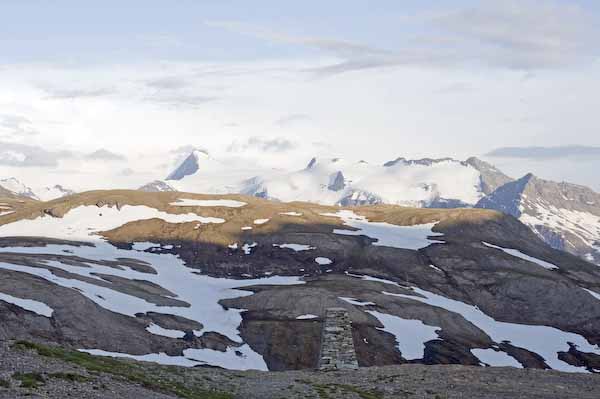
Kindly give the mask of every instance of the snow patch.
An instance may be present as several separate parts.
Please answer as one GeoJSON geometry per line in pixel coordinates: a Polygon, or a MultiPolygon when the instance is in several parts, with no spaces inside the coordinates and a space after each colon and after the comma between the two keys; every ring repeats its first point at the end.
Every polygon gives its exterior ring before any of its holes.
{"type": "Polygon", "coordinates": [[[295,252],[306,251],[316,249],[316,248],[309,245],[299,244],[295,244],[286,243],[282,244],[273,244],[274,247],[277,247],[285,249],[285,248],[294,250],[295,252]]]}
{"type": "Polygon", "coordinates": [[[12,296],[4,293],[0,293],[0,300],[17,306],[42,316],[50,318],[53,314],[54,310],[47,305],[41,302],[29,299],[25,299],[12,296]]]}
{"type": "Polygon", "coordinates": [[[226,199],[210,200],[184,199],[178,199],[177,202],[173,202],[169,205],[176,206],[186,206],[209,207],[229,207],[236,208],[245,206],[247,203],[239,201],[226,199]]]}
{"type": "Polygon", "coordinates": [[[258,243],[254,242],[251,244],[245,243],[242,247],[242,249],[245,254],[246,255],[250,255],[253,248],[257,246],[257,244],[258,243]]]}
{"type": "Polygon", "coordinates": [[[436,331],[441,327],[425,325],[421,320],[406,319],[395,316],[374,311],[366,311],[377,318],[385,327],[377,329],[388,332],[395,336],[398,348],[406,360],[422,359],[424,354],[425,343],[431,340],[439,338],[436,331]]]}
{"type": "Polygon", "coordinates": [[[360,301],[354,298],[348,297],[337,297],[340,299],[353,305],[360,306],[369,306],[376,305],[375,303],[367,301],[360,301]]]}
{"type": "Polygon", "coordinates": [[[315,257],[315,262],[319,264],[320,265],[328,265],[333,263],[331,259],[324,257],[317,257],[316,259],[315,257]]]}
{"type": "Polygon", "coordinates": [[[182,338],[186,335],[184,331],[170,329],[166,329],[157,325],[153,323],[152,323],[145,329],[149,332],[155,335],[157,335],[172,338],[182,338]]]}
{"type": "Polygon", "coordinates": [[[487,349],[471,349],[472,354],[478,358],[480,362],[488,366],[499,367],[507,367],[524,368],[515,358],[502,351],[497,351],[493,349],[489,348],[487,349]]]}
{"type": "Polygon", "coordinates": [[[304,315],[297,316],[296,319],[298,320],[315,319],[319,317],[319,316],[312,314],[302,314],[304,315]]]}
{"type": "Polygon", "coordinates": [[[485,246],[493,248],[498,249],[508,254],[525,260],[531,262],[535,263],[549,270],[555,270],[560,268],[553,264],[525,254],[518,250],[514,249],[500,247],[486,242],[482,242],[485,246]]]}
{"type": "Polygon", "coordinates": [[[432,232],[432,229],[436,223],[432,223],[408,226],[402,226],[381,222],[371,222],[363,216],[356,215],[353,211],[345,210],[341,210],[336,213],[326,213],[321,216],[339,217],[344,221],[344,225],[349,226],[358,230],[333,229],[335,234],[355,236],[363,235],[377,240],[372,245],[417,250],[428,246],[434,241],[429,238],[431,236],[442,236],[442,234],[432,232]]]}

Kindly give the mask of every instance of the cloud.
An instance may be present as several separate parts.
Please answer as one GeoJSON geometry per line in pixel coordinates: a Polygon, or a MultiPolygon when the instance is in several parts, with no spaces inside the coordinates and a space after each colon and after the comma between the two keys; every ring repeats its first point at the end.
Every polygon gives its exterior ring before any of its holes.
{"type": "Polygon", "coordinates": [[[213,96],[207,96],[193,95],[181,93],[176,93],[168,94],[159,93],[145,98],[145,101],[176,108],[196,108],[211,102],[217,101],[220,98],[213,96]]]}
{"type": "Polygon", "coordinates": [[[503,147],[495,149],[485,155],[487,156],[503,158],[515,158],[535,160],[542,160],[566,158],[596,158],[600,157],[600,147],[575,145],[570,146],[544,147],[533,146],[529,147],[503,147]]]}
{"type": "Polygon", "coordinates": [[[54,167],[58,165],[58,160],[73,157],[72,153],[68,151],[48,151],[41,147],[28,145],[5,142],[0,142],[0,165],[11,166],[23,166],[27,167],[32,166],[41,166],[54,167]]]}
{"type": "Polygon", "coordinates": [[[177,90],[185,88],[190,86],[190,82],[180,77],[174,76],[169,76],[167,77],[158,78],[146,81],[145,84],[149,87],[156,89],[163,90],[177,90]]]}
{"type": "Polygon", "coordinates": [[[368,69],[408,65],[417,66],[454,66],[473,63],[497,67],[525,70],[573,65],[600,55],[600,46],[596,39],[600,32],[581,7],[565,2],[530,0],[489,0],[469,8],[453,8],[422,16],[407,17],[402,26],[408,26],[407,31],[394,38],[402,46],[392,49],[386,49],[373,45],[323,37],[305,36],[296,36],[270,30],[235,21],[207,21],[205,25],[276,43],[291,44],[320,50],[339,59],[339,61],[308,70],[319,76],[327,76],[368,69]]]}
{"type": "Polygon", "coordinates": [[[244,152],[250,150],[265,152],[278,153],[288,151],[293,149],[297,146],[288,139],[282,138],[275,138],[269,139],[255,136],[241,141],[236,140],[229,145],[227,149],[228,152],[244,152]]]}
{"type": "Polygon", "coordinates": [[[362,56],[366,54],[385,54],[387,51],[359,43],[328,38],[304,36],[296,36],[270,30],[237,21],[206,21],[205,25],[212,27],[223,29],[249,36],[253,36],[267,41],[301,45],[318,49],[336,54],[342,57],[353,57],[358,55],[362,56]]]}
{"type": "Polygon", "coordinates": [[[54,88],[46,87],[42,89],[48,94],[49,99],[67,100],[82,99],[97,98],[113,94],[117,91],[112,88],[100,88],[90,89],[78,88],[74,89],[64,88],[54,88]]]}
{"type": "Polygon", "coordinates": [[[85,158],[91,160],[95,160],[116,161],[123,161],[127,159],[124,155],[115,153],[104,149],[100,149],[98,150],[86,155],[85,158]]]}
{"type": "Polygon", "coordinates": [[[135,171],[133,169],[129,168],[124,168],[120,173],[121,176],[131,176],[135,174],[135,171]]]}
{"type": "Polygon", "coordinates": [[[208,154],[210,152],[204,148],[188,144],[176,148],[169,151],[170,154],[179,155],[183,155],[187,156],[191,154],[194,151],[200,151],[208,154]]]}
{"type": "Polygon", "coordinates": [[[311,120],[311,116],[304,114],[291,114],[283,117],[275,121],[275,125],[281,127],[287,127],[291,125],[297,124],[297,123],[311,120]]]}
{"type": "Polygon", "coordinates": [[[486,1],[474,7],[455,11],[434,19],[434,23],[441,31],[453,34],[457,41],[459,50],[469,51],[472,55],[494,65],[526,69],[552,67],[573,64],[593,54],[597,55],[600,48],[595,38],[597,33],[585,10],[575,4],[559,3],[553,1],[513,0],[486,1]]]}
{"type": "Polygon", "coordinates": [[[24,136],[28,136],[35,135],[39,133],[34,127],[33,129],[33,123],[28,118],[18,115],[0,115],[0,137],[9,138],[20,138],[24,136]]]}

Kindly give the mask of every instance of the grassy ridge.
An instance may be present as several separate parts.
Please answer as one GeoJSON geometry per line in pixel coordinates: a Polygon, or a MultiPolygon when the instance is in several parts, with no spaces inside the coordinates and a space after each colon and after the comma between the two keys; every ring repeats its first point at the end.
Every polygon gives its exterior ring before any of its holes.
{"type": "MultiPolygon", "coordinates": [[[[163,375],[159,376],[151,375],[138,365],[110,358],[94,356],[81,352],[43,345],[26,341],[18,341],[14,344],[14,348],[25,350],[33,350],[41,356],[57,359],[82,367],[91,373],[106,373],[142,386],[148,389],[174,395],[186,399],[231,399],[234,397],[227,393],[206,390],[201,387],[190,388],[178,382],[163,375]]],[[[34,388],[44,383],[44,377],[25,374],[14,378],[21,380],[23,386],[34,388]]],[[[85,377],[70,373],[60,373],[49,377],[66,379],[83,383],[85,377]]],[[[172,370],[174,374],[176,369],[166,367],[165,370],[172,370]]]]}

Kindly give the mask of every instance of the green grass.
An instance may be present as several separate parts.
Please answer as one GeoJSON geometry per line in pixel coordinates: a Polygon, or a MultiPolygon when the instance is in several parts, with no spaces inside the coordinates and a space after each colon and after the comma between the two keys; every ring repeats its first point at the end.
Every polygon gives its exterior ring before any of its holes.
{"type": "MultiPolygon", "coordinates": [[[[375,391],[366,391],[359,388],[351,385],[339,384],[316,384],[308,382],[309,385],[313,387],[319,396],[320,399],[330,399],[332,395],[338,392],[347,393],[353,393],[357,395],[362,399],[383,399],[383,395],[379,392],[375,391]]],[[[303,380],[299,380],[302,382],[306,382],[308,381],[303,380]]]]}
{"type": "Polygon", "coordinates": [[[379,392],[375,391],[366,391],[358,388],[354,386],[339,384],[334,384],[334,385],[347,392],[352,392],[356,394],[362,399],[382,399],[384,395],[379,392]]]}
{"type": "Polygon", "coordinates": [[[82,382],[80,383],[91,381],[91,378],[84,376],[80,374],[67,372],[68,373],[54,373],[48,374],[48,377],[51,378],[60,379],[72,382],[82,382]]]}
{"type": "Polygon", "coordinates": [[[37,388],[44,385],[46,381],[43,376],[39,373],[15,373],[11,376],[20,382],[22,388],[37,388]]]}
{"type": "MultiPolygon", "coordinates": [[[[25,341],[17,341],[13,346],[18,349],[27,350],[33,350],[42,356],[62,360],[74,364],[83,368],[92,373],[106,373],[126,380],[133,383],[138,384],[148,389],[176,395],[181,398],[188,399],[232,399],[233,395],[216,391],[210,391],[200,388],[191,388],[180,383],[166,378],[158,378],[145,372],[142,367],[132,363],[120,361],[112,358],[93,356],[86,353],[66,349],[58,347],[53,347],[25,341]]],[[[162,368],[165,372],[178,370],[171,368],[162,368]]]]}

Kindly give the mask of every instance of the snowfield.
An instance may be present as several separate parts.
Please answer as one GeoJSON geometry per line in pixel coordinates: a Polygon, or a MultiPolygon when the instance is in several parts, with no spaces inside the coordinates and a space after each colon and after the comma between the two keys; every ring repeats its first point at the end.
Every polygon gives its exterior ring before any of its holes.
{"type": "Polygon", "coordinates": [[[444,235],[431,231],[436,223],[425,224],[409,226],[402,226],[381,222],[371,222],[364,217],[355,214],[354,212],[346,210],[341,210],[336,213],[326,213],[321,215],[326,216],[342,218],[345,225],[359,230],[334,229],[335,234],[357,236],[363,235],[372,238],[376,240],[373,245],[417,250],[428,246],[434,241],[429,238],[444,235]]]}
{"type": "MultiPolygon", "coordinates": [[[[282,277],[276,276],[259,279],[238,280],[213,278],[196,274],[193,269],[187,268],[177,256],[169,254],[156,254],[151,252],[133,251],[121,250],[107,243],[99,241],[92,247],[76,247],[60,245],[50,245],[46,247],[22,247],[2,248],[8,252],[64,255],[66,250],[72,251],[73,255],[92,260],[115,260],[119,258],[132,258],[149,263],[156,270],[157,274],[143,273],[125,267],[121,270],[110,267],[88,263],[89,267],[74,266],[54,261],[46,262],[50,266],[55,267],[77,275],[99,279],[94,273],[104,274],[154,283],[176,294],[175,298],[191,305],[189,307],[167,306],[159,306],[137,297],[75,279],[70,279],[56,276],[46,269],[4,263],[0,263],[0,268],[32,274],[64,287],[76,289],[89,299],[107,310],[133,317],[138,313],[154,312],[177,315],[200,322],[205,328],[196,334],[213,331],[224,335],[236,342],[242,343],[238,329],[242,320],[239,309],[225,309],[218,304],[218,300],[245,296],[253,294],[235,288],[260,284],[303,284],[299,277],[282,277]]],[[[208,350],[188,350],[183,358],[171,357],[165,358],[159,354],[149,354],[144,359],[150,358],[183,364],[193,365],[204,364],[240,369],[253,368],[267,370],[263,358],[251,350],[249,346],[244,345],[235,349],[243,353],[243,358],[238,357],[233,350],[224,353],[208,350]],[[185,356],[193,358],[191,363],[185,356]]],[[[176,330],[168,330],[155,326],[149,326],[148,331],[158,335],[175,337],[181,333],[176,330]]],[[[127,353],[118,355],[130,357],[127,353]]]]}
{"type": "Polygon", "coordinates": [[[260,176],[249,180],[241,192],[250,195],[265,193],[271,198],[286,202],[299,201],[308,201],[328,205],[342,203],[348,200],[359,200],[365,198],[375,198],[377,202],[420,207],[429,205],[436,201],[447,199],[457,200],[461,203],[473,205],[482,197],[480,178],[480,172],[469,165],[455,160],[445,160],[435,161],[429,164],[404,160],[399,160],[383,165],[372,165],[363,161],[354,163],[338,158],[333,159],[313,160],[307,168],[295,172],[273,176],[260,176]]]}
{"type": "Polygon", "coordinates": [[[175,206],[185,206],[214,207],[229,207],[236,208],[244,206],[248,204],[240,201],[223,199],[215,200],[207,200],[185,199],[179,199],[175,202],[169,204],[175,206]]]}
{"type": "Polygon", "coordinates": [[[313,158],[306,168],[292,172],[252,166],[246,163],[239,163],[234,160],[221,161],[211,157],[206,151],[195,150],[167,178],[166,183],[174,187],[177,191],[213,194],[237,193],[274,199],[285,202],[306,201],[329,205],[366,202],[371,203],[385,203],[421,207],[449,201],[461,205],[474,205],[483,195],[480,172],[468,163],[451,159],[429,160],[408,160],[400,158],[382,165],[370,164],[364,161],[352,162],[340,158],[324,159],[313,158]]]}
{"type": "Polygon", "coordinates": [[[421,359],[424,355],[425,343],[433,339],[438,339],[437,331],[440,327],[425,325],[422,321],[405,319],[395,316],[375,311],[366,311],[370,314],[377,318],[385,327],[379,329],[388,332],[394,335],[396,339],[397,346],[404,358],[408,360],[421,359]]]}
{"type": "Polygon", "coordinates": [[[79,239],[84,240],[92,238],[96,240],[101,238],[95,234],[98,232],[112,230],[133,221],[153,219],[157,218],[169,223],[185,223],[189,222],[210,223],[224,223],[225,219],[210,217],[203,217],[193,213],[181,214],[171,214],[146,206],[137,206],[123,205],[120,210],[115,207],[80,206],[69,211],[61,218],[57,218],[49,216],[43,216],[29,220],[25,219],[12,223],[0,226],[0,236],[40,236],[52,238],[59,238],[75,240],[79,239]]]}

